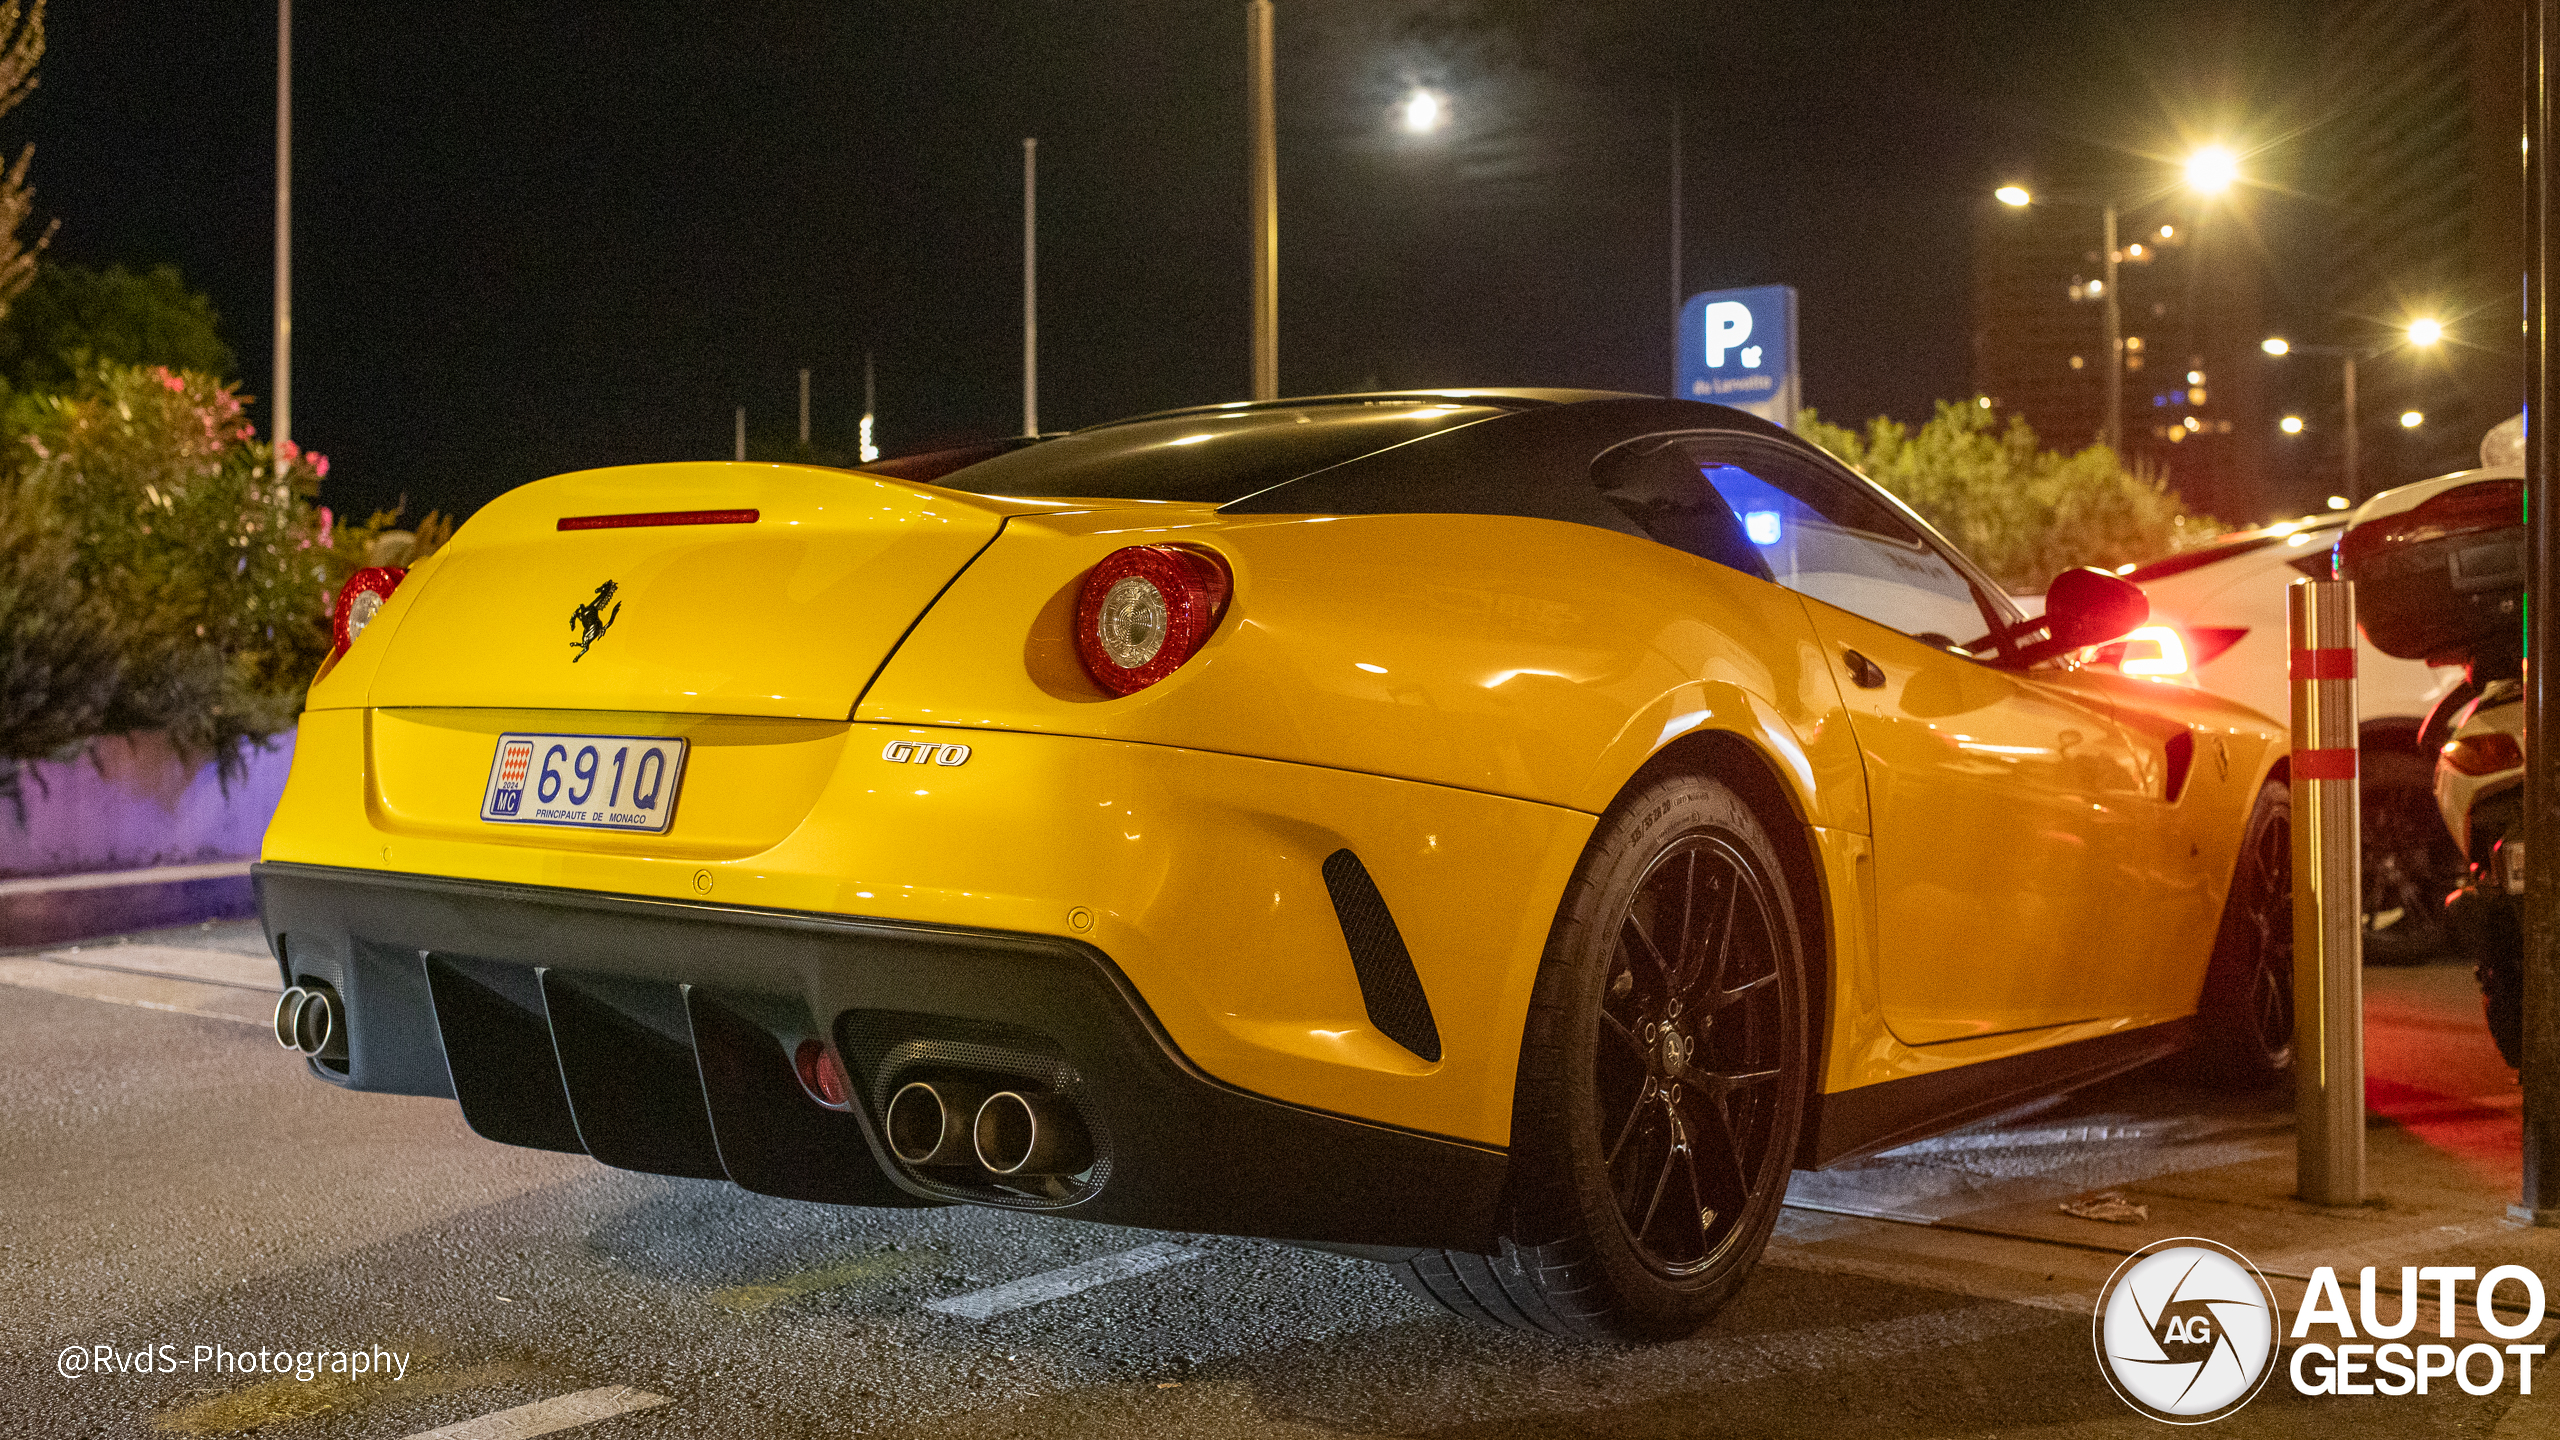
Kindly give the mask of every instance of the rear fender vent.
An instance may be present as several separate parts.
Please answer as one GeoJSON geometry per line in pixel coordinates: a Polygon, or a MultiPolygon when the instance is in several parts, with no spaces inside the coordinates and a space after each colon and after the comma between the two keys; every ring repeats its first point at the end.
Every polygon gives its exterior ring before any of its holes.
{"type": "Polygon", "coordinates": [[[1419,976],[1383,897],[1367,869],[1352,851],[1342,848],[1325,859],[1322,870],[1351,958],[1369,1019],[1380,1032],[1428,1062],[1442,1059],[1442,1044],[1419,976]]]}
{"type": "Polygon", "coordinates": [[[2191,771],[2195,748],[2193,731],[2182,730],[2167,741],[2164,747],[2165,764],[2163,797],[2166,803],[2174,804],[2179,800],[2191,771]]]}

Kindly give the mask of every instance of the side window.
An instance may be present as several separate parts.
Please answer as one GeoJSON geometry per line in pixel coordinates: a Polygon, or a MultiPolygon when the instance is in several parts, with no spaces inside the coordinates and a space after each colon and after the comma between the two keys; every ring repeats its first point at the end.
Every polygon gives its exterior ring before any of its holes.
{"type": "Polygon", "coordinates": [[[1694,437],[1677,443],[1707,489],[1718,497],[1775,583],[1898,631],[1959,644],[1989,629],[1990,621],[1969,580],[1906,520],[1852,480],[1769,447],[1694,437]]]}

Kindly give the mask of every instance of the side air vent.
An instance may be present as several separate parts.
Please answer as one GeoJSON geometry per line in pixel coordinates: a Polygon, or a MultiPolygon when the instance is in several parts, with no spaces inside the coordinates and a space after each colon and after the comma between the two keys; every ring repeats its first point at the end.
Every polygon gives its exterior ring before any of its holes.
{"type": "Polygon", "coordinates": [[[1442,1057],[1441,1039],[1420,979],[1384,899],[1367,869],[1351,850],[1337,850],[1324,861],[1322,872],[1346,941],[1369,1018],[1379,1031],[1425,1060],[1436,1062],[1442,1057]]]}
{"type": "Polygon", "coordinates": [[[2195,748],[2193,731],[2182,730],[2167,741],[2165,746],[2164,801],[2174,805],[2181,797],[2192,767],[2195,748]]]}

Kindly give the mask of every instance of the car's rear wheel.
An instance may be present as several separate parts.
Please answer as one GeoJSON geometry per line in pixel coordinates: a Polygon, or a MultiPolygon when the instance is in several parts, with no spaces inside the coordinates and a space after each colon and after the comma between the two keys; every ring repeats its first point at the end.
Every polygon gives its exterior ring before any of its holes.
{"type": "Polygon", "coordinates": [[[2369,743],[2362,752],[2359,790],[2362,819],[2364,959],[2367,964],[2420,964],[2451,951],[2456,942],[2444,915],[2444,897],[2460,882],[2464,862],[2440,815],[2433,795],[2433,757],[2408,749],[2369,743]]]}
{"type": "Polygon", "coordinates": [[[1459,1314],[1504,1326],[1577,1337],[1659,1341],[1695,1333],[1734,1295],[1764,1248],[1788,1184],[1812,1070],[1805,959],[1781,860],[1757,814],[1729,787],[1703,774],[1667,773],[1641,786],[1605,815],[1564,897],[1531,1002],[1515,1100],[1511,1183],[1497,1256],[1434,1252],[1398,1267],[1409,1284],[1459,1314]]]}
{"type": "Polygon", "coordinates": [[[2289,1075],[2294,1061],[2293,944],[2290,787],[2280,779],[2264,784],[2248,819],[2199,1007],[2203,1058],[2219,1079],[2238,1085],[2267,1086],[2289,1075]]]}

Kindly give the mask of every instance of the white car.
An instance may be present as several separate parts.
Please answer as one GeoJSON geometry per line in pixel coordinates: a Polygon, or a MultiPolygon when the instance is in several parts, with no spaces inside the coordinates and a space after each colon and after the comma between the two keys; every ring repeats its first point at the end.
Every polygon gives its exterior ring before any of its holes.
{"type": "MultiPolygon", "coordinates": [[[[2145,590],[2153,608],[2149,624],[2096,653],[2096,665],[2231,697],[2282,721],[2291,718],[2286,589],[2299,578],[2329,578],[2333,546],[2351,518],[2342,512],[2312,516],[2217,538],[2206,545],[2119,572],[2145,590]]],[[[2463,669],[2390,657],[2359,634],[2357,670],[2364,834],[2366,942],[2369,960],[2415,962],[2443,951],[2450,939],[2441,921],[2441,897],[2461,878],[2462,858],[2439,821],[2433,792],[2436,749],[2447,736],[2427,731],[2430,714],[2462,682],[2463,669]]],[[[2452,706],[2435,728],[2446,729],[2452,706]]]]}

